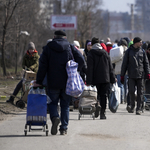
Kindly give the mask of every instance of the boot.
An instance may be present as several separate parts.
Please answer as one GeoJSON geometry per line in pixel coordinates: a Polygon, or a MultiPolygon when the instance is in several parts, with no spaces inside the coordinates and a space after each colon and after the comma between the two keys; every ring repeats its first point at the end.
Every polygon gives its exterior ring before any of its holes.
{"type": "Polygon", "coordinates": [[[95,106],[96,108],[95,113],[95,117],[96,119],[99,115],[101,107],[100,106],[99,102],[97,102],[95,106]]]}
{"type": "Polygon", "coordinates": [[[60,122],[60,121],[59,117],[54,117],[52,120],[51,134],[54,135],[58,134],[57,133],[57,129],[60,122]]]}
{"type": "Polygon", "coordinates": [[[10,96],[9,100],[5,101],[8,103],[9,103],[13,104],[14,100],[14,97],[12,96],[10,96]]]}
{"type": "Polygon", "coordinates": [[[104,108],[103,110],[102,108],[100,114],[100,119],[106,119],[105,112],[104,108]]]}

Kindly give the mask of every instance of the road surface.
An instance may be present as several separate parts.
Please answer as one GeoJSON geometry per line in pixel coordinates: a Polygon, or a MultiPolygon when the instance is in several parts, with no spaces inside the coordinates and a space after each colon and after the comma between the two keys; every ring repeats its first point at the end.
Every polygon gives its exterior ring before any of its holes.
{"type": "MultiPolygon", "coordinates": [[[[111,113],[108,108],[106,113],[107,119],[105,120],[100,120],[98,116],[94,121],[90,115],[86,115],[79,120],[78,119],[78,111],[76,110],[70,113],[70,118],[69,127],[67,135],[60,135],[58,131],[57,135],[53,136],[49,133],[47,137],[45,133],[41,131],[35,132],[31,132],[26,136],[24,136],[24,128],[26,121],[26,109],[18,115],[9,119],[5,121],[0,122],[0,150],[32,150],[30,149],[39,150],[94,150],[92,149],[101,150],[150,150],[150,112],[146,111],[141,115],[129,114],[126,110],[126,104],[120,104],[117,113],[111,113]]],[[[49,119],[49,114],[47,122],[49,126],[49,131],[51,127],[51,123],[49,119]]]]}

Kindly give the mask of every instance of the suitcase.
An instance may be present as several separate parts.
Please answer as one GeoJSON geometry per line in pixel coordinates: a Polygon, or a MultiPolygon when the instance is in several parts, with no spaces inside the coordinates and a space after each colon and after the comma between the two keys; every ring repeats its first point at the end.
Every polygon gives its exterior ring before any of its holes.
{"type": "Polygon", "coordinates": [[[78,118],[80,121],[81,116],[84,115],[92,115],[93,121],[95,118],[95,114],[96,108],[95,106],[97,102],[97,91],[96,87],[94,87],[88,86],[90,87],[85,86],[85,88],[80,98],[79,103],[79,114],[78,118]]]}
{"type": "Polygon", "coordinates": [[[27,131],[36,130],[43,130],[43,132],[46,132],[46,136],[48,136],[48,131],[49,133],[47,122],[47,95],[37,94],[28,94],[27,110],[26,121],[25,128],[24,133],[25,131],[25,136],[27,135],[27,131]],[[40,126],[43,128],[32,128],[32,126],[40,126]],[[29,125],[29,130],[27,129],[28,127],[29,125]]]}

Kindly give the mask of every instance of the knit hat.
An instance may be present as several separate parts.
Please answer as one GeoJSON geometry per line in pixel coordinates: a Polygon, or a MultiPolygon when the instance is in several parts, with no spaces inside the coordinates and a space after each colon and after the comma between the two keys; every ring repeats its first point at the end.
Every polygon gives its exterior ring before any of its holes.
{"type": "Polygon", "coordinates": [[[128,46],[126,45],[128,45],[126,40],[125,39],[121,39],[120,41],[120,45],[128,46]]]}
{"type": "Polygon", "coordinates": [[[100,43],[99,40],[99,38],[93,37],[92,40],[91,44],[94,45],[96,43],[100,43]]]}
{"type": "Polygon", "coordinates": [[[31,49],[35,50],[35,44],[33,42],[29,42],[28,46],[28,50],[31,49]]]}
{"type": "Polygon", "coordinates": [[[54,32],[55,35],[66,36],[66,33],[65,32],[61,30],[58,30],[54,32]]]}
{"type": "Polygon", "coordinates": [[[80,47],[80,46],[79,42],[75,40],[74,42],[73,40],[73,45],[78,47],[79,49],[80,47]]]}
{"type": "Polygon", "coordinates": [[[91,45],[91,44],[90,40],[87,44],[87,46],[90,45],[91,45]]]}
{"type": "Polygon", "coordinates": [[[138,37],[135,37],[133,41],[134,44],[139,42],[143,40],[138,37]]]}

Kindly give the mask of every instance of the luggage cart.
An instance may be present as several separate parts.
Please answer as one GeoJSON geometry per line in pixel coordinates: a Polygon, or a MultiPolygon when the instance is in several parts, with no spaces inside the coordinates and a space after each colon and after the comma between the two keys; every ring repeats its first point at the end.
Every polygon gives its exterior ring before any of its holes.
{"type": "Polygon", "coordinates": [[[49,130],[48,131],[47,118],[47,95],[37,94],[29,94],[28,97],[27,109],[26,122],[24,132],[26,137],[28,131],[29,132],[34,131],[38,131],[40,130],[46,133],[46,136],[48,136],[49,130]]]}
{"type": "Polygon", "coordinates": [[[145,102],[144,106],[145,110],[149,110],[150,112],[150,94],[143,94],[144,100],[144,104],[145,102]]]}
{"type": "Polygon", "coordinates": [[[79,112],[78,119],[79,121],[81,117],[85,115],[88,115],[92,116],[93,120],[95,120],[96,102],[97,104],[97,91],[96,87],[88,86],[85,85],[85,88],[82,94],[79,99],[79,112]]]}
{"type": "Polygon", "coordinates": [[[92,107],[79,107],[79,112],[78,119],[79,121],[82,116],[84,117],[84,115],[91,115],[94,121],[95,119],[95,114],[96,108],[91,106],[92,107]]]}
{"type": "Polygon", "coordinates": [[[35,73],[32,71],[23,70],[23,77],[22,81],[23,79],[21,93],[21,98],[17,101],[16,102],[16,106],[23,109],[25,107],[25,103],[27,103],[27,98],[29,90],[30,84],[31,81],[36,79],[36,73],[35,73]]]}
{"type": "Polygon", "coordinates": [[[143,103],[143,109],[148,110],[150,110],[150,80],[148,80],[146,79],[144,83],[144,89],[143,100],[144,98],[143,103]]]}

